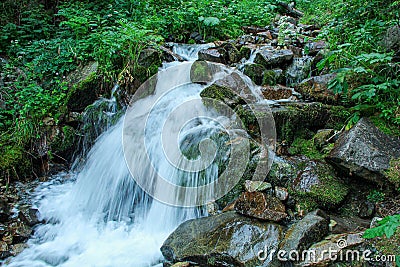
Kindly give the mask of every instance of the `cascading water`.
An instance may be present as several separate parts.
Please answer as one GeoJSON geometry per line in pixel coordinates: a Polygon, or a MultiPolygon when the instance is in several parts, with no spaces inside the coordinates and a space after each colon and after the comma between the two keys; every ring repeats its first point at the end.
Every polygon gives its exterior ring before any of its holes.
{"type": "MultiPolygon", "coordinates": [[[[28,242],[29,247],[11,261],[8,266],[155,266],[161,265],[162,256],[159,249],[170,233],[183,221],[205,215],[204,209],[200,207],[184,208],[170,206],[154,200],[135,183],[124,159],[124,151],[122,140],[124,122],[122,117],[117,123],[99,137],[88,154],[85,164],[79,173],[64,173],[39,186],[33,196],[33,205],[39,209],[40,218],[47,223],[36,226],[34,235],[28,242]]],[[[158,145],[159,137],[155,130],[160,126],[159,121],[170,111],[184,102],[195,98],[200,99],[200,92],[204,86],[197,84],[186,84],[183,89],[172,94],[167,100],[154,107],[151,114],[146,121],[140,116],[143,108],[148,100],[159,95],[157,88],[155,94],[139,100],[133,109],[137,115],[136,120],[138,128],[145,123],[150,132],[145,137],[150,145],[150,153],[156,160],[155,164],[169,175],[170,181],[181,185],[185,178],[169,170],[158,145]]],[[[222,125],[218,122],[199,119],[186,124],[180,131],[180,145],[183,150],[190,151],[188,142],[198,146],[201,139],[220,132],[222,125]]],[[[189,184],[195,185],[214,180],[218,174],[218,165],[214,164],[200,176],[193,173],[186,177],[189,184]],[[198,182],[206,175],[206,181],[198,182]]],[[[186,81],[191,72],[186,70],[178,75],[163,76],[158,80],[163,87],[172,87],[181,83],[179,80],[186,81]]],[[[135,167],[141,175],[150,175],[147,171],[147,167],[137,163],[135,167]]],[[[186,53],[188,59],[193,59],[193,51],[186,53]]]]}
{"type": "Polygon", "coordinates": [[[304,57],[295,58],[293,59],[293,63],[290,65],[286,71],[286,82],[287,86],[294,86],[310,76],[311,74],[311,66],[312,60],[313,58],[309,56],[302,56],[304,57]]]}

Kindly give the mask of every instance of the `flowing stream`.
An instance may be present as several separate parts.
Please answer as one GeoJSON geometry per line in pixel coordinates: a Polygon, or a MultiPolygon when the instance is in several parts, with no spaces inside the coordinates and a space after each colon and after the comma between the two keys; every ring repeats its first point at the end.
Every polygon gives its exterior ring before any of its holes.
{"type": "MultiPolygon", "coordinates": [[[[47,222],[36,226],[34,235],[28,242],[29,247],[10,261],[9,266],[28,266],[32,267],[51,266],[162,266],[162,257],[160,250],[162,243],[179,224],[186,220],[203,216],[207,214],[203,207],[183,208],[170,206],[152,199],[132,179],[124,157],[122,141],[124,121],[122,117],[118,122],[98,137],[79,171],[59,174],[38,187],[33,195],[33,205],[39,209],[40,218],[47,222]]],[[[149,129],[160,127],[159,122],[168,111],[188,100],[198,98],[203,86],[196,84],[189,84],[184,87],[184,91],[179,91],[169,96],[171,101],[165,101],[154,107],[146,123],[149,129]]],[[[199,120],[183,126],[180,140],[183,145],[188,140],[196,145],[201,139],[221,130],[221,125],[215,121],[199,120]]],[[[150,133],[145,139],[152,145],[151,152],[158,161],[161,169],[165,165],[162,160],[162,150],[158,149],[159,135],[150,133]]],[[[188,60],[196,59],[197,52],[206,46],[176,47],[175,51],[188,60]]],[[[160,76],[165,80],[157,81],[166,86],[177,82],[178,75],[160,76]]],[[[218,173],[218,165],[212,165],[206,175],[207,181],[212,181],[218,173]]],[[[182,175],[175,175],[163,168],[173,183],[182,183],[182,175]]],[[[189,183],[195,185],[200,182],[200,176],[191,174],[187,178],[189,183]]],[[[146,167],[139,163],[136,167],[142,175],[148,175],[146,167]]],[[[142,105],[138,105],[132,109],[140,115],[142,105]]],[[[187,72],[178,74],[184,79],[191,73],[187,72]]],[[[138,126],[143,123],[138,115],[138,126]]],[[[150,96],[140,100],[145,102],[150,96]]]]}

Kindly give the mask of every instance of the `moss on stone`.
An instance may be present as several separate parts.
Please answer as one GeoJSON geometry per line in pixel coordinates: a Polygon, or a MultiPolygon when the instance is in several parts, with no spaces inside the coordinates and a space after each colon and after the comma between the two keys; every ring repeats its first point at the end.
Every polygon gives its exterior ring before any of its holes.
{"type": "Polygon", "coordinates": [[[400,136],[400,127],[397,125],[390,124],[386,121],[378,116],[374,116],[370,117],[370,119],[375,125],[377,127],[384,133],[388,135],[395,136],[400,136]]]}
{"type": "Polygon", "coordinates": [[[244,68],[244,69],[243,73],[249,77],[255,84],[260,85],[263,83],[265,67],[259,64],[246,64],[244,68]]]}
{"type": "Polygon", "coordinates": [[[251,48],[247,46],[242,46],[240,49],[240,56],[243,58],[249,59],[251,55],[251,48]]]}
{"type": "Polygon", "coordinates": [[[390,165],[389,169],[385,172],[388,180],[398,189],[400,189],[400,158],[398,159],[393,159],[390,161],[390,165]]]}
{"type": "Polygon", "coordinates": [[[96,88],[100,87],[99,86],[99,82],[97,74],[94,72],[89,74],[86,78],[75,84],[70,88],[68,93],[66,102],[67,106],[70,111],[83,111],[85,107],[89,105],[94,102],[98,98],[96,88]]]}
{"type": "Polygon", "coordinates": [[[313,171],[318,178],[318,183],[310,186],[307,190],[299,190],[294,187],[293,186],[289,188],[289,192],[293,195],[297,202],[304,210],[309,211],[317,207],[325,209],[331,209],[336,207],[343,202],[349,191],[349,187],[342,181],[336,176],[333,170],[329,165],[325,164],[318,164],[316,168],[313,169],[313,171]]]}

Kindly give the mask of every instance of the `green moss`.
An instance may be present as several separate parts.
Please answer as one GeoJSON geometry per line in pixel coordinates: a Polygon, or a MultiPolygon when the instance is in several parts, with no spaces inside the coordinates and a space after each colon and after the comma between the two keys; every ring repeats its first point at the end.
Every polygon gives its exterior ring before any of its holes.
{"type": "Polygon", "coordinates": [[[211,81],[212,79],[212,67],[205,61],[195,61],[192,65],[191,67],[190,74],[191,81],[194,83],[199,83],[204,84],[211,81]]]}
{"type": "Polygon", "coordinates": [[[265,67],[259,64],[246,64],[243,73],[249,77],[255,84],[260,85],[263,83],[265,67]]]}
{"type": "Polygon", "coordinates": [[[70,152],[72,153],[74,149],[75,140],[76,134],[76,130],[72,127],[67,125],[62,127],[60,132],[54,139],[51,143],[51,150],[53,153],[62,154],[70,152]]]}
{"type": "Polygon", "coordinates": [[[19,179],[24,177],[28,174],[30,170],[32,165],[22,145],[7,145],[2,142],[0,150],[0,174],[2,179],[4,178],[8,180],[7,182],[14,179],[19,179]]]}
{"type": "Polygon", "coordinates": [[[390,162],[390,166],[388,170],[386,172],[387,179],[394,185],[395,185],[397,189],[400,189],[400,158],[398,159],[392,159],[390,162]]]}
{"type": "Polygon", "coordinates": [[[324,155],[319,151],[315,145],[313,140],[306,140],[302,138],[296,138],[291,145],[289,149],[289,153],[293,155],[304,155],[311,159],[323,159],[324,155]]]}
{"type": "Polygon", "coordinates": [[[240,56],[243,58],[249,59],[251,55],[251,51],[250,47],[244,46],[243,45],[240,49],[240,56]]]}
{"type": "Polygon", "coordinates": [[[388,122],[377,116],[372,116],[374,117],[370,117],[370,120],[384,133],[388,135],[395,136],[400,136],[400,127],[397,125],[389,124],[388,122]]]}
{"type": "Polygon", "coordinates": [[[333,170],[327,165],[321,165],[314,169],[314,171],[318,177],[319,183],[315,185],[312,185],[308,191],[297,190],[294,188],[289,188],[290,193],[293,195],[297,202],[304,210],[309,211],[317,207],[317,206],[324,209],[331,209],[336,207],[343,202],[349,191],[348,187],[345,183],[335,176],[333,170]]]}
{"type": "Polygon", "coordinates": [[[68,93],[66,102],[69,110],[72,111],[81,111],[87,106],[94,102],[97,98],[97,94],[96,90],[99,86],[99,82],[97,74],[94,72],[89,74],[85,79],[74,85],[70,89],[68,93]]]}

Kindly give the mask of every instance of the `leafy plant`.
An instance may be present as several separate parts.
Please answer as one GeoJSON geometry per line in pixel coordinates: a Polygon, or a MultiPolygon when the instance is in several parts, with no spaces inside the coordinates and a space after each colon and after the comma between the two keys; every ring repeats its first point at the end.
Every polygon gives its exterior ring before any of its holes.
{"type": "Polygon", "coordinates": [[[367,198],[368,200],[375,203],[382,202],[384,200],[385,196],[386,195],[382,192],[377,190],[373,190],[368,194],[367,198]]]}

